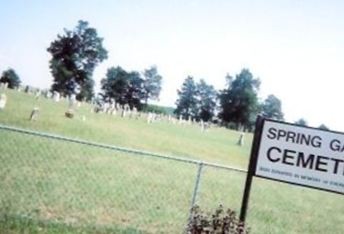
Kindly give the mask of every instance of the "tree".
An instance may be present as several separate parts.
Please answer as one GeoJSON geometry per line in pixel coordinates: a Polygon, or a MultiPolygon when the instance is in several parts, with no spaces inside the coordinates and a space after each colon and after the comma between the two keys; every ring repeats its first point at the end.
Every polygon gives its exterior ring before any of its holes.
{"type": "Polygon", "coordinates": [[[281,102],[277,97],[273,95],[269,95],[265,100],[263,104],[262,105],[262,115],[267,118],[278,120],[282,120],[284,119],[284,115],[283,115],[281,106],[281,102]]]}
{"type": "Polygon", "coordinates": [[[231,122],[235,124],[238,128],[242,126],[247,128],[251,127],[257,113],[258,109],[258,102],[257,93],[259,89],[260,83],[259,79],[254,79],[252,73],[247,69],[243,69],[236,77],[234,80],[230,75],[226,75],[227,87],[219,93],[220,106],[221,110],[220,109],[219,117],[225,125],[231,122]]]}
{"type": "Polygon", "coordinates": [[[101,80],[102,97],[105,101],[109,101],[110,99],[114,99],[118,103],[122,105],[129,104],[131,108],[135,107],[141,110],[141,102],[144,98],[143,82],[144,82],[139,73],[134,71],[132,72],[126,72],[123,68],[119,67],[112,67],[107,70],[106,77],[101,80]]]}
{"type": "Polygon", "coordinates": [[[318,128],[324,130],[330,130],[325,124],[321,124],[318,128]]]}
{"type": "Polygon", "coordinates": [[[50,61],[50,67],[54,80],[51,89],[60,93],[65,96],[76,93],[79,100],[84,99],[88,100],[92,99],[94,82],[91,82],[94,69],[100,63],[107,58],[107,52],[103,46],[103,38],[98,37],[96,29],[89,27],[88,22],[79,20],[77,27],[72,31],[65,29],[64,31],[64,35],[58,35],[57,39],[51,43],[47,51],[51,53],[52,57],[50,61]]]}
{"type": "Polygon", "coordinates": [[[107,70],[106,77],[101,80],[101,84],[102,94],[101,94],[104,100],[108,100],[113,99],[118,103],[123,104],[121,105],[126,104],[125,95],[127,91],[128,87],[128,82],[127,77],[128,73],[123,69],[120,66],[116,67],[112,67],[107,70]]]}
{"type": "Polygon", "coordinates": [[[198,112],[197,119],[201,119],[204,121],[208,121],[212,119],[213,118],[216,106],[216,101],[217,93],[213,86],[212,85],[208,85],[202,78],[199,83],[197,85],[197,96],[199,101],[198,108],[198,112]]]}
{"type": "Polygon", "coordinates": [[[193,78],[194,77],[188,76],[184,81],[180,90],[177,91],[178,93],[179,98],[177,99],[176,104],[175,114],[185,119],[188,119],[189,117],[196,118],[198,114],[197,107],[197,88],[193,78]]]}
{"type": "Polygon", "coordinates": [[[143,74],[144,76],[144,84],[143,82],[144,89],[144,98],[145,104],[147,104],[149,99],[152,100],[158,100],[160,95],[161,87],[162,76],[158,74],[157,67],[155,66],[153,66],[148,69],[145,70],[143,74]]]}
{"type": "Polygon", "coordinates": [[[15,88],[19,87],[19,86],[21,82],[19,77],[16,73],[14,69],[10,68],[6,70],[2,73],[1,79],[0,77],[0,82],[4,83],[8,83],[8,88],[14,89],[15,88]]]}
{"type": "Polygon", "coordinates": [[[133,72],[128,73],[128,87],[126,95],[126,100],[129,105],[131,108],[135,107],[139,109],[143,108],[142,107],[141,105],[142,103],[141,102],[144,98],[145,92],[144,94],[143,83],[144,81],[140,75],[140,73],[135,71],[131,71],[133,72]]]}
{"type": "Polygon", "coordinates": [[[295,120],[295,124],[303,126],[307,126],[308,125],[306,120],[302,118],[300,119],[296,121],[295,120]]]}
{"type": "Polygon", "coordinates": [[[81,84],[80,91],[78,95],[75,97],[79,100],[88,100],[88,101],[92,99],[93,96],[94,98],[94,80],[92,79],[87,79],[86,81],[81,84]]]}

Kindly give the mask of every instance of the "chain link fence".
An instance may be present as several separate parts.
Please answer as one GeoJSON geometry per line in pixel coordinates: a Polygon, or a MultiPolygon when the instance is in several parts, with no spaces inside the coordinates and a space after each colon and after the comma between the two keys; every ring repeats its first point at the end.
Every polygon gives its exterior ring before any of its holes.
{"type": "MultiPolygon", "coordinates": [[[[61,232],[68,232],[69,228],[76,228],[82,233],[136,233],[184,233],[190,216],[190,209],[196,203],[204,210],[213,211],[220,203],[239,212],[246,175],[244,170],[198,161],[117,147],[15,128],[0,125],[0,230],[23,229],[41,230],[47,224],[61,232]],[[58,229],[61,224],[64,229],[58,229]]],[[[254,178],[247,221],[252,228],[252,233],[344,233],[344,198],[336,195],[275,182],[254,178]]]]}

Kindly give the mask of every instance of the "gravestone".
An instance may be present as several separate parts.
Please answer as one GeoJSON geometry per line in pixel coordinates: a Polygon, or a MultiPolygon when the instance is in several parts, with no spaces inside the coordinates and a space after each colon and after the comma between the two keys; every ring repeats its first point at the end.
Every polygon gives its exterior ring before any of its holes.
{"type": "Polygon", "coordinates": [[[77,103],[76,96],[75,94],[71,94],[69,97],[69,109],[74,109],[76,106],[76,101],[77,103]]]}
{"type": "Polygon", "coordinates": [[[107,114],[109,110],[110,104],[107,102],[105,102],[102,107],[104,113],[105,112],[107,114]]]}
{"type": "Polygon", "coordinates": [[[154,122],[156,119],[156,114],[151,112],[149,112],[147,118],[147,123],[149,123],[149,124],[154,122]]]}
{"type": "Polygon", "coordinates": [[[239,137],[239,139],[237,143],[237,145],[242,146],[244,145],[244,138],[245,134],[242,132],[239,137]]]}
{"type": "Polygon", "coordinates": [[[56,91],[53,91],[53,99],[55,102],[59,102],[60,100],[60,93],[56,91]]]}
{"type": "Polygon", "coordinates": [[[39,98],[41,95],[41,90],[37,90],[37,92],[35,94],[35,98],[38,99],[39,99],[39,98]]]}
{"type": "Polygon", "coordinates": [[[124,107],[123,117],[127,117],[125,116],[130,115],[130,106],[127,104],[125,104],[124,107]]]}
{"type": "Polygon", "coordinates": [[[204,132],[205,130],[205,125],[203,120],[201,119],[200,123],[201,127],[201,131],[204,132]]]}
{"type": "Polygon", "coordinates": [[[8,87],[8,82],[4,82],[4,84],[3,88],[6,90],[8,87]]]}
{"type": "Polygon", "coordinates": [[[138,111],[136,107],[133,107],[132,113],[133,117],[133,118],[138,119],[138,111]]]}
{"type": "Polygon", "coordinates": [[[8,85],[8,83],[6,82],[1,82],[0,85],[0,89],[5,90],[7,89],[8,85]]]}
{"type": "Polygon", "coordinates": [[[45,93],[45,97],[48,99],[52,98],[52,93],[49,91],[48,91],[45,93]]]}
{"type": "Polygon", "coordinates": [[[180,125],[183,124],[183,120],[182,116],[179,116],[179,123],[180,125]]]}
{"type": "Polygon", "coordinates": [[[188,124],[191,125],[192,121],[192,117],[190,115],[188,118],[188,124]]]}
{"type": "Polygon", "coordinates": [[[30,121],[35,120],[37,119],[39,112],[39,108],[38,107],[34,107],[30,115],[30,121]]]}
{"type": "Polygon", "coordinates": [[[7,102],[7,98],[6,94],[1,94],[0,97],[0,110],[3,110],[5,107],[7,102]]]}
{"type": "Polygon", "coordinates": [[[123,105],[122,108],[121,117],[126,117],[128,113],[129,105],[127,104],[123,105]]]}

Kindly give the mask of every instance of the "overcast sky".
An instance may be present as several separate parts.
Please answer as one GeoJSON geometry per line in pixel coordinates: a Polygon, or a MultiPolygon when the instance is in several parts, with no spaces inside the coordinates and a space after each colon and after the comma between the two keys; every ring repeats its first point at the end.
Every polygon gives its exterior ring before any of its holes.
{"type": "Polygon", "coordinates": [[[233,1],[227,0],[181,1],[149,1],[145,0],[109,1],[64,0],[54,1],[0,0],[0,72],[10,67],[15,68],[23,83],[42,88],[48,88],[52,81],[48,65],[50,56],[46,49],[57,36],[63,33],[63,28],[73,29],[80,19],[88,21],[91,27],[96,28],[99,36],[104,38],[104,47],[109,51],[109,58],[95,69],[94,78],[97,84],[104,77],[108,67],[120,65],[125,69],[141,71],[155,64],[163,78],[163,87],[160,104],[173,106],[178,95],[176,91],[189,74],[197,80],[203,78],[218,89],[224,88],[226,72],[234,76],[243,68],[249,68],[255,77],[259,77],[261,81],[260,97],[263,99],[271,93],[281,99],[286,120],[292,122],[302,117],[312,126],[319,126],[322,122],[333,130],[344,131],[344,81],[344,1],[324,0],[281,0],[233,1]]]}

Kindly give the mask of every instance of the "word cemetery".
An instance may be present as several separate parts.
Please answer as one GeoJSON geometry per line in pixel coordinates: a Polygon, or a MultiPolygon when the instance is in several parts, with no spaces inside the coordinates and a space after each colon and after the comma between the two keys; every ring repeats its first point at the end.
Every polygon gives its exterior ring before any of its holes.
{"type": "Polygon", "coordinates": [[[336,132],[323,130],[286,123],[258,117],[256,122],[256,126],[248,173],[246,181],[240,217],[241,221],[245,221],[246,213],[252,180],[253,176],[289,183],[336,193],[340,194],[344,194],[344,134],[336,132]]]}
{"type": "Polygon", "coordinates": [[[255,170],[255,175],[263,177],[325,190],[344,194],[344,134],[299,126],[265,119],[263,122],[263,126],[261,130],[260,143],[257,156],[257,164],[255,170]]]}

